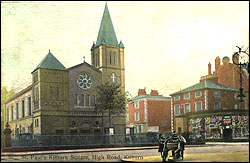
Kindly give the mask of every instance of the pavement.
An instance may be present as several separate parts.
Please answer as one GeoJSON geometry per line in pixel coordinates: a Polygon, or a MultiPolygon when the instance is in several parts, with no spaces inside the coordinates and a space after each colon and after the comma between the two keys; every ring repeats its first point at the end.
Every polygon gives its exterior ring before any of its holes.
{"type": "MultiPolygon", "coordinates": [[[[39,155],[47,155],[47,154],[51,155],[55,154],[76,153],[99,152],[106,151],[104,152],[113,151],[118,151],[137,150],[156,149],[159,147],[157,146],[148,146],[144,147],[127,147],[111,148],[107,148],[85,149],[63,150],[38,151],[26,152],[1,152],[1,157],[18,156],[39,155]]],[[[184,161],[187,162],[204,162],[204,160],[216,161],[216,162],[220,161],[224,161],[225,163],[225,157],[228,162],[239,162],[244,159],[244,162],[249,162],[249,151],[244,152],[240,151],[242,152],[236,152],[218,153],[190,154],[191,153],[185,154],[184,152],[184,161]],[[240,161],[236,159],[241,157],[240,161]]],[[[148,157],[137,157],[126,159],[121,159],[121,161],[126,162],[162,162],[162,160],[160,156],[150,156],[148,157]]],[[[206,144],[200,145],[186,145],[186,148],[195,147],[207,147],[219,145],[226,146],[231,145],[229,146],[238,145],[249,144],[249,142],[230,143],[224,142],[207,142],[206,144]]]]}

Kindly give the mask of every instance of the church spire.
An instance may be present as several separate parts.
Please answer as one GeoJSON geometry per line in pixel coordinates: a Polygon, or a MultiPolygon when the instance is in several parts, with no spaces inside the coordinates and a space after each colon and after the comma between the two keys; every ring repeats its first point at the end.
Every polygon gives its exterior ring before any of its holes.
{"type": "Polygon", "coordinates": [[[97,38],[96,45],[94,46],[98,46],[102,44],[117,46],[119,46],[118,43],[114,28],[112,22],[109,12],[107,4],[107,1],[105,4],[105,7],[101,23],[99,30],[98,36],[97,38]]]}

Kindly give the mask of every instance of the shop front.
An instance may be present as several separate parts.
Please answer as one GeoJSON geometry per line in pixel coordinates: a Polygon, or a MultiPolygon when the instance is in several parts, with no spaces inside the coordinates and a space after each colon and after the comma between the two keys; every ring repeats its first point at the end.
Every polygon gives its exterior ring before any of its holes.
{"type": "Polygon", "coordinates": [[[188,115],[188,125],[189,139],[203,139],[207,141],[212,140],[228,141],[241,140],[249,140],[249,117],[248,112],[239,112],[241,113],[233,112],[218,112],[214,113],[210,112],[211,113],[196,114],[192,114],[188,115]]]}

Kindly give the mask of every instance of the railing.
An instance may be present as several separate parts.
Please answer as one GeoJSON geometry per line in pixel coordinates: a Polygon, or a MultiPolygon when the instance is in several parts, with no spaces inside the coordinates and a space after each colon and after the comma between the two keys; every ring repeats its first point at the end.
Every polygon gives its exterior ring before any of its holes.
{"type": "Polygon", "coordinates": [[[12,148],[38,147],[64,147],[69,146],[74,147],[72,146],[83,147],[92,146],[113,145],[132,145],[149,144],[153,144],[157,145],[158,144],[157,139],[157,133],[139,133],[141,134],[121,135],[103,135],[97,136],[83,135],[16,135],[12,136],[11,142],[12,144],[12,148]]]}

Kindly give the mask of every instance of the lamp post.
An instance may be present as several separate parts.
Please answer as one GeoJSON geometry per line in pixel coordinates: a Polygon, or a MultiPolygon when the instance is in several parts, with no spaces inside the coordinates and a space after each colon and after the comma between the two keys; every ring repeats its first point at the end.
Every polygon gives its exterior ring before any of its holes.
{"type": "Polygon", "coordinates": [[[240,89],[239,87],[240,92],[238,96],[236,97],[239,97],[239,101],[242,102],[244,102],[243,97],[246,97],[244,93],[243,92],[242,84],[243,78],[242,80],[243,69],[245,69],[249,75],[249,54],[247,53],[247,49],[243,51],[242,48],[241,46],[241,48],[237,46],[236,46],[239,50],[239,51],[234,53],[232,57],[233,63],[239,67],[240,71],[240,89]]]}

